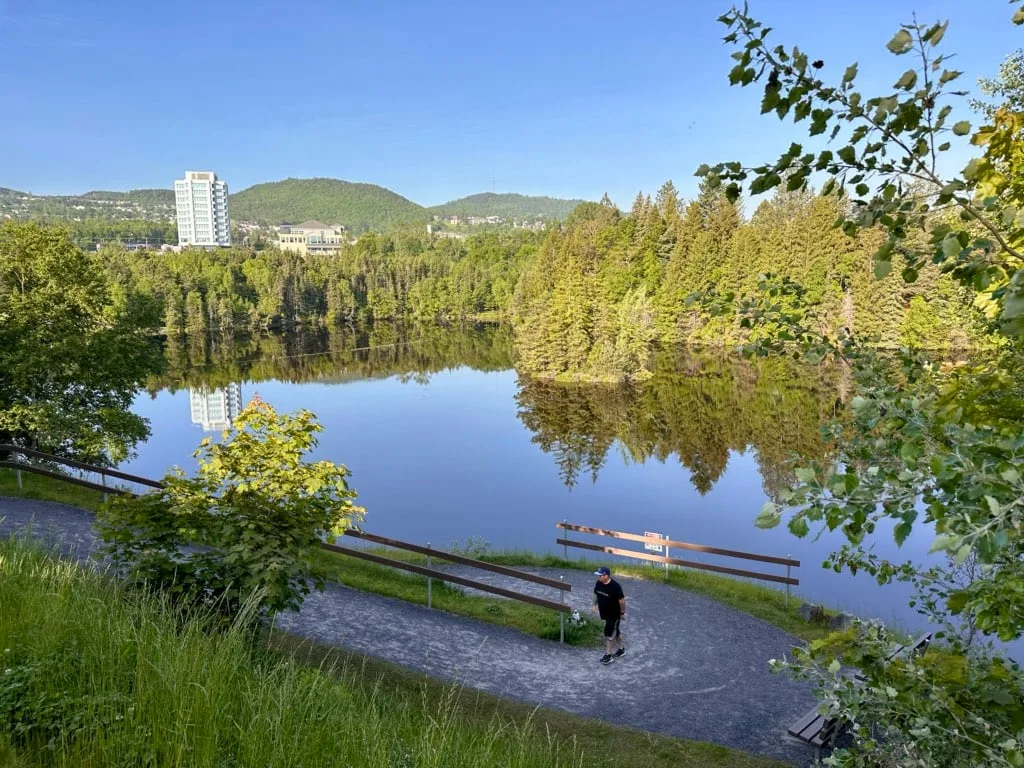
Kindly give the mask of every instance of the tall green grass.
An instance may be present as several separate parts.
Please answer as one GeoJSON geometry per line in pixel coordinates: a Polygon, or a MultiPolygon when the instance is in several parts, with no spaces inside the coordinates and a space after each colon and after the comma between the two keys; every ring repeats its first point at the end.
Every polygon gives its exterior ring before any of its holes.
{"type": "Polygon", "coordinates": [[[0,763],[27,766],[308,766],[572,766],[583,765],[583,756],[573,744],[552,740],[537,732],[532,723],[468,726],[457,716],[460,691],[452,687],[426,707],[384,694],[380,685],[356,685],[263,650],[253,643],[252,616],[244,617],[227,632],[215,632],[201,616],[180,624],[159,600],[131,594],[100,576],[51,559],[27,545],[5,541],[0,550],[0,763]]]}
{"type": "Polygon", "coordinates": [[[610,766],[717,768],[778,768],[782,763],[713,745],[655,735],[510,702],[419,677],[372,660],[276,635],[267,640],[248,613],[227,631],[217,631],[217,622],[198,616],[183,623],[161,599],[129,591],[105,576],[49,557],[29,542],[0,538],[0,765],[20,767],[176,766],[230,768],[237,766],[336,766],[406,768],[610,766]]]}

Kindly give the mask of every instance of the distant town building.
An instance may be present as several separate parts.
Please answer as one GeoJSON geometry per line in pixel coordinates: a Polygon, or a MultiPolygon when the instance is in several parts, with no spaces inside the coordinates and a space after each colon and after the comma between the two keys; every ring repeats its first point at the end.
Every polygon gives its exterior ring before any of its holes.
{"type": "Polygon", "coordinates": [[[231,242],[227,184],[211,172],[186,171],[185,178],[174,181],[179,246],[230,246],[231,242]]]}
{"type": "Polygon", "coordinates": [[[346,241],[345,228],[340,225],[329,226],[315,220],[309,220],[297,225],[283,225],[278,228],[278,241],[280,249],[299,253],[303,255],[316,254],[333,255],[338,253],[341,247],[346,241]]]}
{"type": "Polygon", "coordinates": [[[230,383],[224,388],[209,389],[205,386],[198,388],[189,388],[191,416],[192,423],[201,426],[204,431],[216,431],[228,428],[241,411],[242,403],[241,387],[239,383],[230,383]]]}

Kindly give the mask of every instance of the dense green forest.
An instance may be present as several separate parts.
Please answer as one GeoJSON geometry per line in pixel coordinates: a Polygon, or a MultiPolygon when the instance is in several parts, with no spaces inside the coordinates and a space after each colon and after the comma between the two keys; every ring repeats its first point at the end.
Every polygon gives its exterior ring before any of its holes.
{"type": "Polygon", "coordinates": [[[428,209],[430,213],[444,216],[449,215],[499,216],[504,218],[554,220],[564,221],[582,200],[569,200],[540,196],[527,196],[509,193],[502,194],[482,193],[454,200],[428,209]]]}
{"type": "MultiPolygon", "coordinates": [[[[830,336],[843,327],[881,347],[960,348],[974,344],[982,319],[972,310],[969,292],[931,266],[923,267],[914,283],[905,282],[898,269],[878,281],[873,270],[873,255],[886,236],[878,229],[866,229],[851,237],[833,226],[846,202],[808,192],[780,192],[761,203],[747,221],[740,207],[706,182],[695,201],[681,203],[674,186],[668,181],[654,198],[638,196],[629,215],[623,215],[609,200],[578,206],[562,229],[551,232],[518,283],[513,304],[520,369],[534,376],[581,379],[622,378],[650,375],[650,352],[654,344],[737,344],[750,338],[732,301],[722,310],[691,300],[699,292],[753,299],[763,292],[762,276],[770,273],[803,286],[801,295],[777,298],[803,314],[805,323],[830,336]]],[[[757,333],[770,332],[761,322],[757,333]]]]}
{"type": "Polygon", "coordinates": [[[355,324],[363,321],[408,318],[427,321],[458,321],[501,312],[509,305],[520,272],[536,252],[542,236],[528,232],[487,233],[464,240],[436,239],[423,235],[366,235],[334,256],[304,256],[272,249],[256,252],[241,248],[211,250],[191,249],[180,252],[128,252],[113,246],[104,250],[104,264],[109,277],[125,291],[137,291],[156,300],[162,306],[167,334],[229,333],[244,329],[274,329],[323,324],[355,324]]]}
{"type": "Polygon", "coordinates": [[[152,296],[162,305],[168,334],[346,324],[375,320],[457,321],[501,314],[514,317],[519,369],[541,378],[614,379],[643,377],[652,371],[651,350],[680,343],[730,345],[749,338],[733,308],[720,314],[687,298],[709,286],[740,296],[758,295],[761,275],[772,272],[801,284],[803,294],[785,300],[794,303],[816,329],[833,334],[842,326],[882,347],[967,348],[975,344],[981,323],[964,291],[935,268],[924,267],[914,283],[906,283],[896,270],[880,281],[873,275],[872,256],[882,235],[868,229],[851,238],[832,226],[842,202],[809,193],[781,192],[760,204],[748,221],[737,206],[706,185],[692,203],[681,203],[671,183],[665,184],[654,201],[640,196],[627,216],[609,202],[580,204],[564,225],[544,235],[525,232],[488,233],[462,240],[431,238],[424,233],[366,235],[334,256],[301,256],[272,249],[256,252],[240,248],[175,253],[106,251],[105,266],[117,284],[152,296]]]}
{"type": "Polygon", "coordinates": [[[314,218],[328,224],[343,224],[358,233],[370,230],[383,231],[406,225],[425,223],[430,217],[422,207],[390,190],[372,184],[356,183],[326,178],[300,179],[289,178],[285,180],[255,185],[230,196],[231,217],[236,220],[253,220],[273,225],[284,222],[297,223],[314,218]]]}
{"type": "Polygon", "coordinates": [[[173,220],[141,220],[135,219],[113,220],[102,218],[89,218],[79,221],[69,221],[52,220],[67,229],[73,242],[81,248],[91,249],[112,243],[123,243],[146,244],[155,247],[165,244],[178,244],[177,225],[173,220]]]}

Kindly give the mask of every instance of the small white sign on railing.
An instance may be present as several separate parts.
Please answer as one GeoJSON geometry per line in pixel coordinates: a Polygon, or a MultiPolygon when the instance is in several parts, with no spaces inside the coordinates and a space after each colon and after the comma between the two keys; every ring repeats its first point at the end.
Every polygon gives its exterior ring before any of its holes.
{"type": "MultiPolygon", "coordinates": [[[[644,550],[661,553],[664,549],[663,545],[644,542],[644,550]]],[[[645,531],[643,536],[668,539],[667,534],[661,534],[661,533],[645,531]]]]}

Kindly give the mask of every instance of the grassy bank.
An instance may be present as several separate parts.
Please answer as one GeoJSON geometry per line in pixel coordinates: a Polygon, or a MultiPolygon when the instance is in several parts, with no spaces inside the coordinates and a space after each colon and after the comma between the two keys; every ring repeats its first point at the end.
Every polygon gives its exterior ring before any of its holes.
{"type": "MultiPolygon", "coordinates": [[[[671,569],[668,584],[699,593],[754,616],[805,640],[817,639],[828,633],[827,627],[807,623],[796,612],[802,600],[794,594],[786,608],[784,591],[743,580],[696,571],[671,569]]],[[[555,612],[505,599],[468,596],[435,580],[432,589],[432,604],[441,610],[515,628],[538,637],[558,639],[559,621],[555,612]]],[[[332,553],[322,552],[319,559],[334,580],[354,588],[426,605],[426,578],[332,553]]],[[[593,571],[600,564],[607,564],[616,572],[638,578],[664,580],[664,570],[659,567],[625,564],[620,560],[596,561],[585,559],[564,559],[551,554],[539,555],[525,551],[493,552],[479,544],[468,546],[464,554],[493,563],[511,566],[569,568],[593,571]]],[[[23,473],[24,488],[18,490],[12,470],[0,470],[0,494],[58,501],[96,511],[102,503],[102,494],[48,478],[23,473]]],[[[590,620],[581,628],[566,623],[567,641],[579,645],[597,645],[601,630],[590,620]]],[[[369,550],[393,559],[425,564],[426,558],[417,554],[381,548],[369,550]]]]}
{"type": "Polygon", "coordinates": [[[826,626],[810,624],[798,615],[797,609],[803,601],[798,595],[792,593],[787,607],[785,590],[771,588],[750,581],[699,571],[676,568],[670,569],[666,582],[663,565],[626,564],[620,559],[601,560],[575,559],[566,560],[553,555],[537,555],[523,551],[497,553],[483,553],[480,558],[498,564],[514,564],[525,567],[555,567],[594,571],[600,565],[607,565],[615,573],[648,580],[665,582],[672,586],[701,594],[763,620],[801,639],[812,640],[823,637],[830,632],[826,626]]]}
{"type": "Polygon", "coordinates": [[[97,512],[103,503],[103,493],[29,472],[21,472],[21,485],[19,486],[16,471],[8,469],[0,469],[0,496],[5,496],[60,502],[97,512]]]}
{"type": "Polygon", "coordinates": [[[510,703],[424,679],[375,662],[277,635],[260,644],[244,623],[225,633],[213,632],[200,618],[181,626],[158,600],[130,593],[99,575],[50,558],[24,543],[0,540],[0,739],[0,764],[19,766],[279,766],[455,766],[527,768],[554,766],[663,766],[771,768],[782,764],[710,745],[660,737],[510,703]]]}
{"type": "MultiPolygon", "coordinates": [[[[460,589],[434,579],[431,588],[431,603],[434,608],[458,615],[465,616],[513,628],[545,639],[558,640],[561,632],[559,616],[555,611],[508,599],[468,595],[460,589]]],[[[318,552],[318,561],[328,571],[331,580],[353,588],[422,605],[427,605],[427,578],[332,552],[318,552]]],[[[578,625],[565,621],[565,641],[570,644],[596,647],[601,643],[602,625],[585,617],[584,624],[578,625]]],[[[383,549],[370,550],[393,559],[425,564],[426,558],[417,554],[383,549]]],[[[557,600],[556,590],[552,589],[548,599],[557,600]]],[[[516,590],[516,582],[510,578],[509,589],[516,590]]],[[[435,567],[444,561],[434,559],[435,567]]]]}

